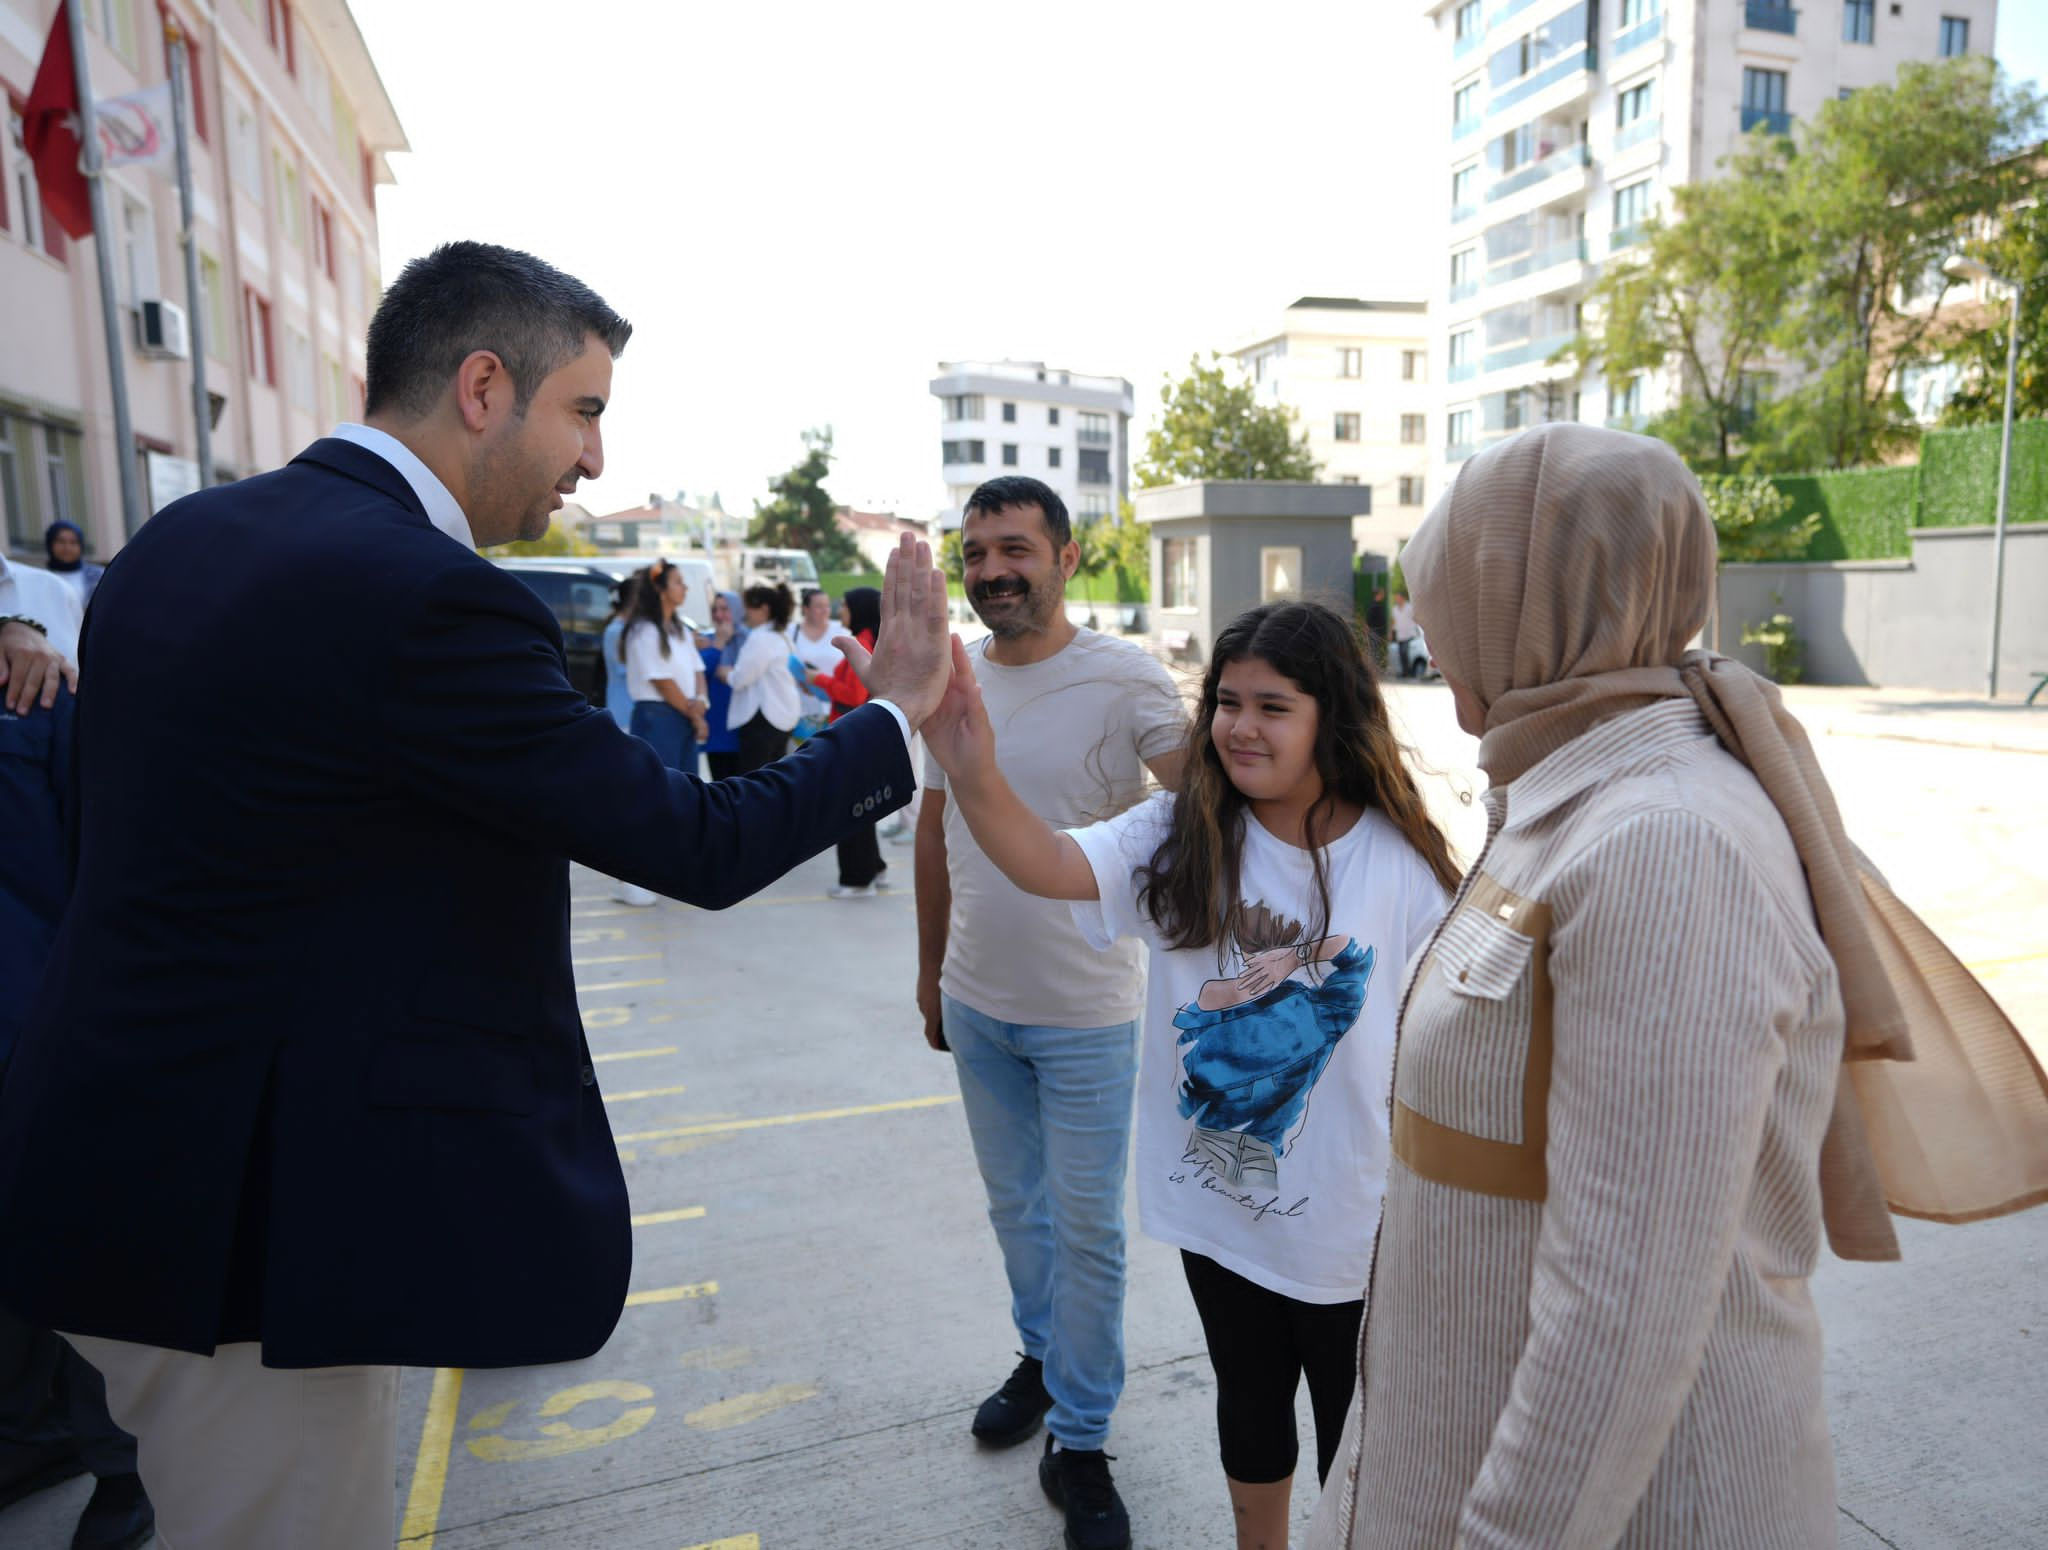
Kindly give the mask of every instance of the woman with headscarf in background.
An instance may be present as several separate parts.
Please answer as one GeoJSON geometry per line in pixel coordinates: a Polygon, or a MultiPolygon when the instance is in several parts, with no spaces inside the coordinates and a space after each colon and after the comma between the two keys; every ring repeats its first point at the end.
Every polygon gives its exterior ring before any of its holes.
{"type": "Polygon", "coordinates": [[[1398,1034],[1388,1188],[1367,1300],[1358,1395],[1309,1543],[1324,1550],[1589,1546],[1832,1549],[1839,1533],[1818,1324],[1808,1285],[1824,1235],[1845,1258],[1897,1258],[1888,1207],[1958,1221],[2039,1201],[2048,1187],[2048,1082],[1990,999],[1858,861],[1805,736],[1770,684],[1732,661],[1688,651],[1712,607],[1717,541],[1696,483],[1667,444],[1574,423],[1530,430],[1475,457],[1401,557],[1417,615],[1489,778],[1487,844],[1410,979],[1398,1034]]]}
{"type": "MultiPolygon", "coordinates": [[[[887,867],[881,856],[876,823],[868,822],[859,825],[836,845],[840,880],[828,892],[834,900],[872,897],[887,884],[880,880],[887,867]]],[[[873,587],[850,588],[843,597],[839,619],[845,632],[871,651],[879,630],[881,593],[873,587]]],[[[867,689],[843,655],[831,671],[813,673],[811,683],[831,701],[830,721],[867,702],[867,689]]]]}
{"type": "Polygon", "coordinates": [[[48,571],[61,577],[76,593],[82,611],[104,572],[104,567],[84,560],[84,536],[81,528],[66,519],[50,523],[46,530],[45,541],[48,571]]]}
{"type": "Polygon", "coordinates": [[[729,673],[748,632],[742,620],[743,607],[738,593],[729,590],[716,593],[710,605],[711,632],[697,638],[699,655],[704,667],[708,704],[706,716],[707,732],[703,745],[712,779],[721,779],[741,771],[737,731],[728,724],[728,713],[732,696],[729,673]]]}

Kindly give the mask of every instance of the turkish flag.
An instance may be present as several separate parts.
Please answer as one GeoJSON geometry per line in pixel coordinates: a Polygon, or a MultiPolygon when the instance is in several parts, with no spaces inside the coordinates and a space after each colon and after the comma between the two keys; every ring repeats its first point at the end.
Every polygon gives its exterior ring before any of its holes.
{"type": "Polygon", "coordinates": [[[93,228],[88,181],[80,166],[84,118],[80,106],[68,14],[69,0],[60,3],[23,115],[24,143],[35,170],[45,210],[73,240],[90,235],[93,228]]]}

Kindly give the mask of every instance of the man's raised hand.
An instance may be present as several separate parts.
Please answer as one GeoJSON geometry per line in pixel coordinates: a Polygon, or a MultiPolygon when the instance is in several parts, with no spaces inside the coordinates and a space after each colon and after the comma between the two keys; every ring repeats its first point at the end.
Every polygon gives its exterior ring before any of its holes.
{"type": "Polygon", "coordinates": [[[906,534],[888,559],[882,592],[880,628],[872,652],[847,636],[834,639],[873,698],[890,699],[902,712],[914,730],[936,711],[944,697],[952,674],[952,640],[947,621],[945,577],[933,566],[930,547],[906,534]]]}

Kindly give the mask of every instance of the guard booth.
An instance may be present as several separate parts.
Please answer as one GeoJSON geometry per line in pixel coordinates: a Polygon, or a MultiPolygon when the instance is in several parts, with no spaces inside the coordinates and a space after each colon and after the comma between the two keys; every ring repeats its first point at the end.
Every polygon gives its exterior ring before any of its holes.
{"type": "Polygon", "coordinates": [[[1152,622],[1154,644],[1172,660],[1199,665],[1207,662],[1217,632],[1241,613],[1263,602],[1302,597],[1324,602],[1347,616],[1353,612],[1353,518],[1371,515],[1371,490],[1365,486],[1283,481],[1199,481],[1141,490],[1136,497],[1136,517],[1150,526],[1152,622]]]}

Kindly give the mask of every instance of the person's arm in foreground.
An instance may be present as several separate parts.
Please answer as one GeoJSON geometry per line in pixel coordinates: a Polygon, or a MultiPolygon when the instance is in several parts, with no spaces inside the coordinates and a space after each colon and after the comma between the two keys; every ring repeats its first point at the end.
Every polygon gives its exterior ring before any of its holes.
{"type": "Polygon", "coordinates": [[[947,1051],[942,1025],[940,979],[949,937],[951,888],[944,824],[945,790],[928,786],[921,801],[914,843],[914,873],[919,961],[916,1001],[924,1020],[925,1041],[935,1050],[947,1051]]]}
{"type": "Polygon", "coordinates": [[[1782,1065],[1787,1002],[1802,1019],[1812,977],[1792,954],[1780,913],[1748,862],[1720,830],[1686,812],[1657,812],[1625,822],[1563,876],[1553,898],[1554,1057],[1548,1110],[1547,1189],[1530,1293],[1530,1328],[1505,1410],[1461,1512],[1462,1550],[1515,1550],[1615,1543],[1636,1510],[1693,1388],[1723,1296],[1756,1166],[1763,1124],[1782,1065]]]}
{"type": "Polygon", "coordinates": [[[20,716],[36,705],[47,711],[55,705],[60,684],[76,691],[78,674],[75,664],[40,631],[29,625],[13,620],[0,627],[0,687],[5,687],[5,708],[20,716]]]}
{"type": "Polygon", "coordinates": [[[1072,901],[1100,898],[1095,872],[1078,843],[1041,820],[1016,794],[996,766],[994,732],[964,649],[956,639],[952,643],[953,671],[943,706],[923,728],[927,747],[948,778],[948,798],[957,804],[978,846],[1017,888],[1040,897],[1072,901]]]}

